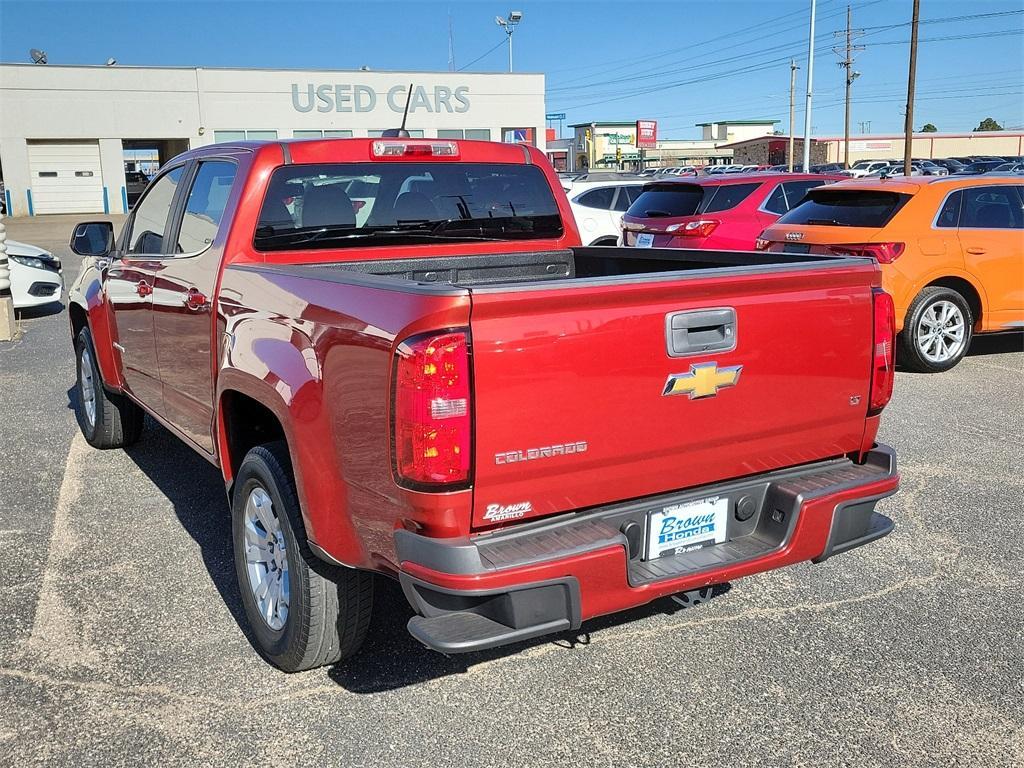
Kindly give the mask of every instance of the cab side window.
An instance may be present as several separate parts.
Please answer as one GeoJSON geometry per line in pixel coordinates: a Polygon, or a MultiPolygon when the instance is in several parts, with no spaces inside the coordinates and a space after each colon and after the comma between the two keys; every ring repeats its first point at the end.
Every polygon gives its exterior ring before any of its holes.
{"type": "Polygon", "coordinates": [[[1021,198],[1015,186],[1009,185],[974,187],[963,190],[963,203],[960,221],[960,228],[985,229],[1024,229],[1024,210],[1022,210],[1021,198]]]}
{"type": "Polygon", "coordinates": [[[160,177],[149,189],[135,210],[128,242],[127,253],[132,254],[161,254],[165,252],[164,239],[168,229],[172,203],[179,183],[184,172],[184,166],[179,166],[160,177]]]}
{"type": "Polygon", "coordinates": [[[201,161],[190,191],[178,235],[176,252],[188,254],[202,251],[212,243],[217,233],[227,202],[236,173],[236,164],[226,161],[201,161]]]}
{"type": "Polygon", "coordinates": [[[956,191],[948,196],[938,214],[935,227],[940,228],[956,228],[959,223],[960,214],[962,199],[962,191],[956,191]]]}

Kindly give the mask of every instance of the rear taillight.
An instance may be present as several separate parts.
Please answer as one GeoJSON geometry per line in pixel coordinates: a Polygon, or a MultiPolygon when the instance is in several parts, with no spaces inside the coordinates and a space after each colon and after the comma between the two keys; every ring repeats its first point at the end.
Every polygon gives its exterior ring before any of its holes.
{"type": "Polygon", "coordinates": [[[895,328],[894,305],[890,294],[876,288],[873,293],[873,350],[871,384],[868,412],[868,416],[878,414],[887,404],[892,396],[895,372],[894,363],[894,344],[895,328]]]}
{"type": "Polygon", "coordinates": [[[762,251],[767,250],[770,245],[770,241],[764,238],[758,237],[755,241],[755,250],[762,251]]]}
{"type": "Polygon", "coordinates": [[[848,255],[873,258],[883,265],[892,263],[901,256],[905,249],[905,244],[901,242],[887,242],[881,243],[845,244],[831,245],[827,247],[828,252],[837,255],[848,255]]]}
{"type": "Polygon", "coordinates": [[[470,410],[471,397],[468,331],[456,330],[413,337],[399,345],[395,366],[393,401],[393,443],[394,469],[400,480],[413,487],[443,485],[447,490],[454,484],[467,484],[470,478],[472,428],[470,410]]]}
{"type": "Polygon", "coordinates": [[[666,232],[671,232],[678,236],[701,237],[708,237],[720,223],[718,220],[706,220],[702,219],[680,224],[674,224],[666,227],[666,232]]]}

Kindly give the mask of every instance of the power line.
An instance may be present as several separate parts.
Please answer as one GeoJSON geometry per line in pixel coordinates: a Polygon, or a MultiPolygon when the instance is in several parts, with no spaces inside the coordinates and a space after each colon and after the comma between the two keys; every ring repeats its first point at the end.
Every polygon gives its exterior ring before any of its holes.
{"type": "Polygon", "coordinates": [[[499,48],[505,45],[505,41],[501,40],[496,45],[467,64],[459,68],[457,71],[463,71],[495,51],[499,48]]]}
{"type": "MultiPolygon", "coordinates": [[[[747,74],[768,69],[781,62],[789,60],[791,56],[783,56],[748,65],[740,68],[706,75],[691,79],[658,84],[635,90],[630,93],[589,102],[566,105],[560,109],[578,109],[630,99],[642,95],[720,79],[736,74],[747,74]]],[[[1020,35],[1021,31],[1013,30],[955,35],[931,38],[921,38],[918,43],[945,42],[983,37],[992,38],[1013,35],[1020,35]]],[[[892,40],[872,43],[875,45],[889,45],[906,44],[910,40],[892,40]]]]}

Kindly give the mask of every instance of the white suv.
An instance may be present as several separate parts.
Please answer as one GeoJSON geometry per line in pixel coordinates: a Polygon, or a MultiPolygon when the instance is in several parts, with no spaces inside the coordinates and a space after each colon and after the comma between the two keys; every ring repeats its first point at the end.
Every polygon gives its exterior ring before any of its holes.
{"type": "Polygon", "coordinates": [[[640,194],[645,181],[639,179],[635,181],[602,181],[574,183],[568,193],[570,205],[578,228],[583,245],[616,245],[621,233],[620,225],[623,214],[640,194]]]}

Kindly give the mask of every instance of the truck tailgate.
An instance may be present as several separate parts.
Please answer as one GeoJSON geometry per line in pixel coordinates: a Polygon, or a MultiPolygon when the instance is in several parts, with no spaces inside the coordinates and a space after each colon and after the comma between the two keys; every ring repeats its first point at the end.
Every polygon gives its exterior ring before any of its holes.
{"type": "MultiPolygon", "coordinates": [[[[478,529],[747,475],[843,454],[860,448],[869,396],[872,332],[872,286],[878,282],[878,268],[866,260],[861,264],[773,269],[754,274],[729,270],[645,279],[578,281],[544,287],[472,289],[471,317],[475,402],[475,469],[473,527],[478,529]],[[700,310],[734,310],[734,350],[669,356],[670,316],[700,310]]],[[[699,314],[689,336],[673,336],[677,351],[717,336],[710,326],[729,314],[699,314]]],[[[685,325],[695,316],[686,314],[674,324],[685,325]]]]}

